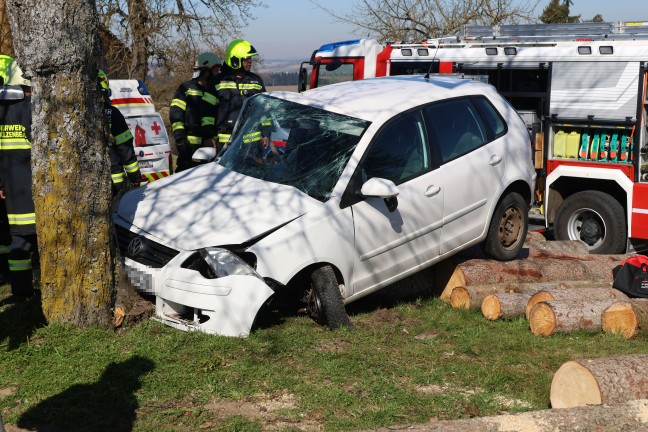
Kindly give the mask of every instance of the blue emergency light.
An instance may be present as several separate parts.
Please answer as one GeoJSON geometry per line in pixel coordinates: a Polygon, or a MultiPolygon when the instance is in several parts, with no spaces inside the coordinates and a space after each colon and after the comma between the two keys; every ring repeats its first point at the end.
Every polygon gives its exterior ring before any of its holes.
{"type": "Polygon", "coordinates": [[[343,46],[355,45],[360,43],[360,42],[359,38],[358,40],[352,40],[336,42],[324,45],[319,48],[319,52],[326,52],[333,51],[337,48],[343,46]]]}

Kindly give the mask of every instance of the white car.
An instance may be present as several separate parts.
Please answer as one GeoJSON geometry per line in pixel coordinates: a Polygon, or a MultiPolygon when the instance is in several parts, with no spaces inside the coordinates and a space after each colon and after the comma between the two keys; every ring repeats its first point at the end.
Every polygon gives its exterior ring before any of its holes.
{"type": "Polygon", "coordinates": [[[528,208],[535,179],[529,135],[519,115],[491,86],[473,81],[436,77],[407,76],[346,82],[301,93],[273,92],[252,97],[243,108],[231,143],[220,159],[155,182],[125,195],[114,218],[126,270],[137,289],[156,295],[156,318],[176,328],[233,336],[248,336],[260,308],[280,291],[301,294],[311,315],[330,328],[350,324],[343,306],[480,242],[487,256],[502,260],[514,259],[525,240],[528,224],[528,208]],[[264,159],[259,124],[270,115],[289,131],[283,155],[272,152],[264,159]]]}

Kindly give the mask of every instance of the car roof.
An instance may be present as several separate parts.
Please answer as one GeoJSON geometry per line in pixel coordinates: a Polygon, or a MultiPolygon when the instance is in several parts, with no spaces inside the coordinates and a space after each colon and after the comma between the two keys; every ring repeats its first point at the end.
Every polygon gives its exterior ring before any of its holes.
{"type": "Polygon", "coordinates": [[[298,103],[331,111],[374,122],[385,118],[390,118],[396,114],[421,105],[440,100],[466,95],[484,94],[493,96],[496,92],[493,87],[473,80],[436,76],[427,79],[422,76],[393,76],[395,77],[374,78],[340,83],[317,88],[302,93],[288,92],[269,92],[270,95],[298,103]]]}

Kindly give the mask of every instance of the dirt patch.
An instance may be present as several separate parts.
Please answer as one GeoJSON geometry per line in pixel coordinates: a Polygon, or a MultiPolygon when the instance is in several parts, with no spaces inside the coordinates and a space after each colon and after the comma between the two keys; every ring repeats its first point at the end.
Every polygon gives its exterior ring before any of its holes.
{"type": "MultiPolygon", "coordinates": [[[[416,387],[417,392],[425,394],[436,394],[457,393],[463,396],[470,396],[483,393],[485,390],[481,388],[473,388],[475,389],[453,387],[445,384],[437,385],[436,383],[431,385],[421,385],[416,387]]],[[[514,408],[514,407],[526,409],[531,409],[532,405],[526,401],[514,399],[510,399],[500,396],[495,396],[494,399],[500,405],[505,408],[514,408]]]]}
{"type": "MultiPolygon", "coordinates": [[[[281,411],[297,410],[297,403],[294,395],[290,394],[269,395],[265,394],[255,395],[255,396],[236,401],[214,401],[204,406],[205,410],[213,413],[218,421],[234,416],[241,416],[251,420],[261,421],[268,428],[280,430],[288,428],[301,431],[316,432],[324,430],[324,425],[322,420],[307,413],[286,413],[281,411]]],[[[212,422],[208,422],[201,426],[201,429],[209,429],[212,422]]]]}
{"type": "Polygon", "coordinates": [[[401,313],[391,309],[380,309],[375,312],[371,318],[374,323],[381,324],[381,323],[388,324],[393,324],[398,323],[402,321],[402,315],[401,313]]]}
{"type": "Polygon", "coordinates": [[[17,388],[15,387],[13,387],[9,386],[11,387],[1,388],[0,389],[0,399],[3,398],[10,396],[14,394],[17,388]]]}

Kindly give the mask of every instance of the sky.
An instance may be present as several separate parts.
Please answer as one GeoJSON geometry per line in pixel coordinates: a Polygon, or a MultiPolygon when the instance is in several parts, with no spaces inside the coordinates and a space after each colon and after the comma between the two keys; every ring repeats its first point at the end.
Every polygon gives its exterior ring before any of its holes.
{"type": "MultiPolygon", "coordinates": [[[[325,43],[360,38],[367,35],[355,32],[355,28],[349,24],[341,23],[316,6],[311,0],[263,0],[268,7],[253,9],[253,15],[257,18],[250,21],[246,29],[242,32],[244,38],[251,42],[264,59],[273,60],[285,59],[290,60],[308,60],[312,52],[325,43]]],[[[645,0],[574,0],[570,10],[571,15],[581,15],[583,19],[590,19],[599,12],[606,21],[648,21],[648,8],[645,0]]],[[[359,0],[320,0],[319,2],[343,15],[351,11],[352,5],[359,0]]],[[[550,0],[540,0],[535,14],[540,15],[550,0]]]]}

